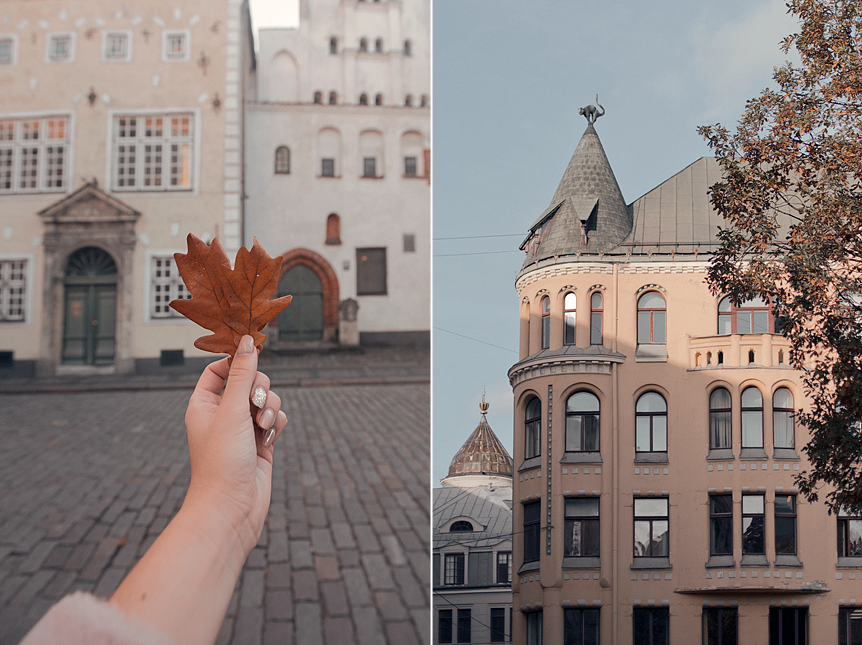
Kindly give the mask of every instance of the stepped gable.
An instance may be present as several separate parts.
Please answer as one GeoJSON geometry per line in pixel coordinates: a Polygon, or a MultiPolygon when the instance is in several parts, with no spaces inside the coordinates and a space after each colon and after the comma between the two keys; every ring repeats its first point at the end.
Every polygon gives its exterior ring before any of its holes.
{"type": "Polygon", "coordinates": [[[632,231],[632,213],[626,204],[594,126],[589,124],[578,145],[559,184],[550,206],[531,227],[529,235],[520,248],[527,252],[523,268],[542,259],[567,255],[604,253],[617,247],[632,231]]]}
{"type": "Polygon", "coordinates": [[[485,415],[486,403],[482,415],[478,425],[453,458],[449,466],[448,477],[468,475],[495,475],[513,477],[513,460],[488,424],[485,415]]]}

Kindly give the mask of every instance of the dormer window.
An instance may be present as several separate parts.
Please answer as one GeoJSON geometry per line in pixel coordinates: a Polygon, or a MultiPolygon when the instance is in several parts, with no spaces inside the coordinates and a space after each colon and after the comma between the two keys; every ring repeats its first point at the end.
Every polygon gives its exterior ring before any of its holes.
{"type": "Polygon", "coordinates": [[[474,529],[472,524],[468,521],[463,520],[459,520],[454,522],[450,527],[449,532],[472,532],[474,529]]]}

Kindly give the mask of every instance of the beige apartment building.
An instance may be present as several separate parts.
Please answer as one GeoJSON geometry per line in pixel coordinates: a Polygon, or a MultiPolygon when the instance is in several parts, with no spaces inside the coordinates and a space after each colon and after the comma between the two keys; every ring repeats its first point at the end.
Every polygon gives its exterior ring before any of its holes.
{"type": "Polygon", "coordinates": [[[0,362],[7,373],[121,373],[203,354],[192,346],[201,329],[166,307],[171,299],[188,296],[173,265],[173,253],[185,251],[188,232],[208,240],[218,236],[231,258],[243,241],[243,109],[246,79],[254,61],[247,3],[240,0],[165,2],[150,0],[129,4],[92,0],[8,0],[0,4],[0,308],[0,362]]]}
{"type": "Polygon", "coordinates": [[[534,222],[522,247],[527,256],[515,282],[521,310],[520,359],[508,372],[514,394],[513,643],[750,645],[862,642],[862,518],[830,516],[822,503],[811,504],[799,494],[792,478],[805,468],[806,429],[794,421],[794,411],[808,404],[798,371],[789,362],[789,345],[767,303],[755,299],[738,306],[708,290],[704,277],[721,219],[711,207],[706,190],[721,176],[715,159],[701,158],[627,206],[591,122],[579,143],[548,209],[534,222]]]}

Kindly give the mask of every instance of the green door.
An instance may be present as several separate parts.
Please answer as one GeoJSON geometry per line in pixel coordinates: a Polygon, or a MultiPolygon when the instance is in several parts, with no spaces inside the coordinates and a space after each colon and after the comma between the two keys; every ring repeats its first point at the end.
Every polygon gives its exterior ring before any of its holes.
{"type": "Polygon", "coordinates": [[[80,250],[71,256],[66,269],[62,361],[68,364],[105,365],[113,363],[115,350],[116,312],[116,265],[106,252],[93,246],[80,250]]]}
{"type": "Polygon", "coordinates": [[[279,282],[278,293],[279,297],[288,294],[293,296],[291,303],[279,316],[279,339],[285,341],[312,340],[320,340],[323,336],[323,295],[322,284],[316,273],[308,267],[303,265],[297,265],[288,270],[279,282]]]}

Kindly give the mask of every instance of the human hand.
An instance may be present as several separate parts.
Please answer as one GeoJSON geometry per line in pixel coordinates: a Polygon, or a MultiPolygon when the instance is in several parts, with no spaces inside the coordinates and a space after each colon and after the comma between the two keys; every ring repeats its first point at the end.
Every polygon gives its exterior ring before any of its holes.
{"type": "Polygon", "coordinates": [[[226,522],[237,535],[244,550],[243,561],[258,541],[270,504],[273,443],[286,425],[286,415],[280,408],[280,398],[269,390],[270,382],[267,376],[257,371],[258,354],[250,336],[243,336],[231,364],[227,358],[209,365],[202,375],[190,400],[185,419],[188,435],[191,469],[191,480],[186,501],[199,511],[211,514],[226,522]],[[253,394],[259,387],[265,392],[265,404],[261,410],[251,402],[253,394]],[[276,433],[268,437],[271,428],[276,433]]]}

